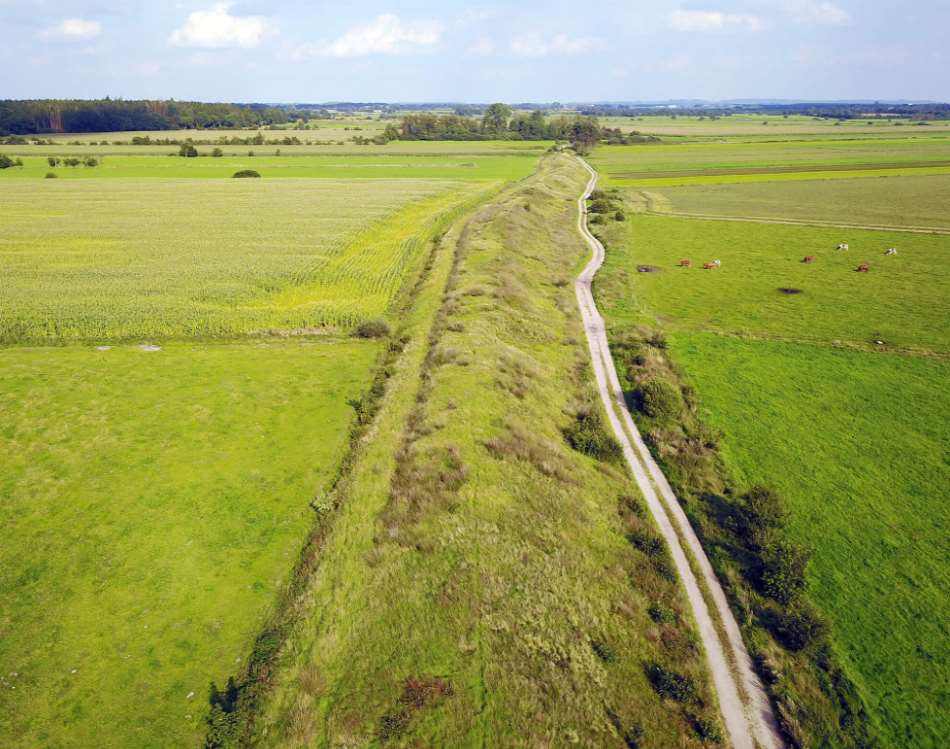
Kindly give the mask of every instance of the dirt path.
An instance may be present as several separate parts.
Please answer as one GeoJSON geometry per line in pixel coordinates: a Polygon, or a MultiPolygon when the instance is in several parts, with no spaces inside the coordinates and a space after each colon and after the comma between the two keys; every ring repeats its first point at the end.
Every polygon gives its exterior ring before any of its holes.
{"type": "Polygon", "coordinates": [[[597,174],[582,158],[581,161],[592,177],[579,201],[578,227],[593,252],[593,258],[576,281],[576,292],[588,340],[599,391],[615,433],[622,446],[626,460],[669,547],[692,608],[719,700],[724,723],[734,749],[777,749],[784,746],[765,690],[755,671],[724,593],[697,537],[664,476],[648,451],[626,407],[622,390],[610,353],[603,319],[597,310],[590,286],[605,257],[604,248],[587,227],[586,199],[597,184],[597,174]],[[720,637],[684,548],[684,543],[695,561],[724,630],[724,641],[720,637]]]}

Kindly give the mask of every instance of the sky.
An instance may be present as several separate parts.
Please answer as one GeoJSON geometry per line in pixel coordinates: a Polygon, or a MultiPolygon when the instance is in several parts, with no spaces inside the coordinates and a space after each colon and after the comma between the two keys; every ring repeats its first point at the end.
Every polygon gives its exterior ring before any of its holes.
{"type": "Polygon", "coordinates": [[[877,0],[650,0],[523,0],[504,2],[469,0],[374,0],[192,1],[0,0],[0,27],[4,30],[0,56],[0,98],[162,98],[244,102],[384,101],[535,102],[653,101],[676,99],[903,99],[950,100],[950,0],[916,0],[899,4],[877,0]]]}

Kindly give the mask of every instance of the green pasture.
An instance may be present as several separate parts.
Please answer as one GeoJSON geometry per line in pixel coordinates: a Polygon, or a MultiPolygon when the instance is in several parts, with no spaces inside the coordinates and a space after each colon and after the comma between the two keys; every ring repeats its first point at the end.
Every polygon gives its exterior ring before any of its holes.
{"type": "Polygon", "coordinates": [[[836,649],[879,723],[887,746],[939,749],[950,732],[947,640],[950,617],[947,531],[950,519],[945,493],[950,481],[946,452],[950,439],[950,364],[947,359],[845,350],[823,345],[744,340],[720,335],[684,331],[671,335],[671,351],[706,408],[708,423],[721,432],[724,458],[742,486],[767,483],[781,491],[791,507],[793,537],[816,552],[811,572],[814,601],[831,616],[836,649]]]}
{"type": "Polygon", "coordinates": [[[332,480],[344,448],[353,411],[348,402],[366,387],[379,346],[371,343],[286,343],[209,345],[171,344],[150,352],[134,347],[0,348],[0,462],[0,516],[5,535],[0,554],[0,740],[4,747],[66,747],[199,746],[203,740],[209,681],[224,681],[246,656],[265,616],[292,567],[313,517],[308,502],[332,480]]]}
{"type": "MultiPolygon", "coordinates": [[[[950,728],[942,706],[946,703],[947,567],[946,454],[950,400],[947,396],[950,304],[950,274],[945,265],[950,236],[900,231],[907,226],[946,226],[947,176],[904,177],[645,188],[620,192],[628,207],[627,222],[610,221],[600,229],[608,243],[607,262],[595,288],[607,320],[616,331],[635,325],[659,326],[669,334],[670,354],[696,392],[708,424],[723,435],[718,443],[726,466],[741,488],[760,482],[778,488],[789,500],[793,536],[816,552],[811,568],[813,599],[832,622],[833,646],[868,705],[886,747],[938,747],[950,728]],[[880,231],[637,214],[643,209],[782,220],[892,225],[893,229],[880,231]],[[703,263],[719,259],[722,268],[703,271],[703,263]],[[869,273],[855,273],[859,263],[869,263],[869,273]],[[888,247],[898,247],[896,258],[883,255],[888,247]],[[851,244],[848,253],[835,250],[840,242],[851,244]],[[682,259],[692,260],[692,268],[677,267],[682,259]]],[[[717,159],[710,148],[682,147],[699,155],[695,163],[683,157],[683,168],[744,163],[793,163],[817,157],[810,147],[791,143],[751,147],[723,144],[717,159]]],[[[941,156],[944,146],[906,141],[885,152],[887,158],[941,156]]],[[[826,158],[840,161],[869,158],[866,143],[827,148],[826,158]]],[[[630,169],[632,155],[602,149],[601,162],[630,169]]],[[[654,167],[669,168],[671,162],[656,160],[654,167]]]]}
{"type": "Polygon", "coordinates": [[[708,137],[727,136],[792,137],[802,135],[844,135],[888,133],[905,128],[927,132],[940,131],[945,132],[950,131],[950,121],[928,121],[922,125],[917,121],[899,118],[891,120],[869,118],[840,121],[799,115],[761,115],[743,113],[722,116],[715,120],[705,116],[664,115],[633,117],[601,117],[601,124],[610,127],[618,127],[626,131],[635,130],[644,133],[666,136],[708,137]]]}
{"type": "Polygon", "coordinates": [[[772,220],[812,221],[858,225],[933,228],[950,230],[950,173],[944,175],[900,176],[875,179],[847,179],[735,184],[715,184],[665,187],[640,193],[645,208],[662,212],[772,220]]]}
{"type": "Polygon", "coordinates": [[[434,180],[93,180],[79,181],[0,181],[0,201],[4,206],[4,231],[0,237],[4,271],[0,279],[0,341],[241,335],[269,329],[290,330],[332,326],[348,327],[386,312],[407,271],[419,264],[422,243],[460,207],[496,183],[434,180]]]}
{"type": "Polygon", "coordinates": [[[649,321],[658,315],[668,329],[715,331],[744,336],[819,341],[839,341],[866,348],[881,340],[887,346],[905,349],[948,351],[950,347],[950,298],[947,294],[950,273],[944,261],[950,238],[935,235],[636,215],[618,228],[616,238],[611,238],[603,277],[598,283],[613,322],[630,323],[649,321]],[[719,259],[723,263],[720,269],[702,270],[702,264],[719,259]],[[637,273],[638,265],[656,266],[659,272],[637,273]],[[884,250],[897,246],[899,255],[885,258],[884,250]],[[855,273],[857,265],[868,262],[869,273],[855,273]],[[848,253],[835,250],[842,241],[851,244],[848,253]],[[691,269],[676,267],[681,259],[691,260],[691,269]],[[798,294],[782,294],[783,287],[802,291],[798,294]],[[812,265],[801,262],[805,256],[816,257],[812,265]]]}
{"type": "Polygon", "coordinates": [[[639,186],[651,184],[672,184],[711,181],[716,182],[794,178],[801,172],[811,179],[832,175],[836,172],[848,172],[847,176],[885,174],[897,169],[939,169],[945,172],[950,161],[950,137],[896,137],[786,141],[667,144],[647,144],[632,146],[606,146],[598,148],[590,161],[605,178],[604,185],[639,186]]]}
{"type": "Polygon", "coordinates": [[[21,156],[24,166],[0,170],[0,184],[11,180],[38,179],[53,171],[60,179],[142,178],[231,178],[238,170],[253,169],[266,179],[311,178],[348,180],[361,179],[430,179],[511,180],[523,178],[534,170],[541,151],[532,148],[493,156],[489,150],[458,153],[430,151],[420,148],[403,152],[382,152],[377,145],[371,153],[312,154],[299,152],[310,148],[298,145],[296,153],[284,153],[291,147],[280,147],[281,154],[276,156],[277,147],[230,147],[223,157],[210,157],[211,147],[198,147],[205,156],[186,158],[178,156],[176,147],[125,147],[125,153],[112,153],[115,147],[98,147],[87,150],[101,162],[95,167],[61,165],[51,168],[47,160],[49,156],[82,156],[81,149],[59,152],[49,147],[20,147],[9,148],[19,154],[29,149],[30,155],[21,156]],[[136,156],[136,148],[162,152],[136,156]],[[254,156],[248,156],[248,150],[254,151],[254,156]]]}

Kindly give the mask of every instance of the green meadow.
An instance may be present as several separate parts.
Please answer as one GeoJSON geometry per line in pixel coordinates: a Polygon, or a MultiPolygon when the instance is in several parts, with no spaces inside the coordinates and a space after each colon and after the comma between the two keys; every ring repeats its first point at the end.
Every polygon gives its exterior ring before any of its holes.
{"type": "MultiPolygon", "coordinates": [[[[813,551],[809,595],[831,623],[831,646],[867,708],[872,729],[885,747],[939,747],[948,733],[946,639],[948,566],[946,506],[950,355],[950,279],[945,262],[950,240],[945,234],[901,232],[902,227],[946,227],[947,176],[903,176],[787,182],[770,175],[754,175],[762,182],[729,185],[735,174],[705,176],[711,184],[674,187],[641,185],[615,193],[628,210],[626,222],[610,220],[599,229],[608,244],[607,264],[597,283],[598,297],[615,339],[636,328],[661,328],[667,335],[668,355],[681,372],[718,447],[718,459],[740,491],[759,483],[780,490],[790,508],[789,535],[813,551]],[[771,223],[783,221],[887,226],[888,231],[771,223]],[[676,217],[679,213],[748,219],[736,221],[676,217]],[[720,259],[721,268],[703,271],[702,264],[720,259]],[[851,244],[847,253],[835,250],[841,241],[851,244]],[[883,255],[890,246],[899,248],[896,257],[883,255]],[[870,272],[855,272],[865,262],[870,272]]],[[[947,144],[939,141],[863,141],[848,144],[782,143],[745,145],[686,146],[675,166],[688,171],[747,165],[751,170],[764,164],[847,163],[945,157],[947,144]]],[[[602,147],[593,160],[610,174],[673,168],[672,146],[661,155],[602,147]]]]}
{"type": "Polygon", "coordinates": [[[165,156],[107,156],[99,167],[59,168],[60,180],[48,180],[43,147],[28,147],[27,165],[0,173],[2,216],[0,295],[0,463],[0,515],[8,534],[0,552],[0,740],[3,746],[190,746],[204,742],[210,682],[221,684],[243,667],[265,622],[288,586],[314,524],[313,501],[335,485],[386,345],[350,336],[360,323],[381,318],[395,326],[411,305],[414,282],[424,271],[433,241],[457,218],[536,166],[538,154],[501,158],[431,152],[415,157],[362,156],[189,159],[165,156]],[[221,180],[243,165],[261,169],[261,180],[221,180]],[[301,164],[290,180],[280,167],[301,164]]]}

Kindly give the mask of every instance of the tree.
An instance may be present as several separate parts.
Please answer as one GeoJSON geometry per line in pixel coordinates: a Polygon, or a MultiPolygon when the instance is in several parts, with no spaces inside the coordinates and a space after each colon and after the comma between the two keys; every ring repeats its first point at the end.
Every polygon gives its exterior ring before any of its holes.
{"type": "Polygon", "coordinates": [[[190,143],[183,143],[180,148],[179,154],[181,157],[192,158],[199,156],[197,149],[190,143]]]}
{"type": "Polygon", "coordinates": [[[54,168],[60,165],[61,161],[59,157],[50,156],[47,160],[50,167],[54,168]]]}
{"type": "Polygon", "coordinates": [[[212,153],[212,157],[221,157],[223,156],[223,152],[221,148],[217,147],[213,149],[212,153]]]}
{"type": "Polygon", "coordinates": [[[600,139],[601,135],[600,128],[596,119],[587,117],[579,117],[574,122],[571,129],[571,138],[572,146],[578,154],[584,155],[590,152],[600,139]]]}
{"type": "Polygon", "coordinates": [[[5,154],[0,154],[0,169],[6,169],[14,166],[16,163],[5,154]]]}
{"type": "Polygon", "coordinates": [[[487,108],[483,116],[482,127],[486,132],[499,135],[503,133],[507,130],[509,120],[514,112],[508,105],[501,103],[494,103],[487,108]]]}
{"type": "Polygon", "coordinates": [[[806,574],[811,555],[809,551],[790,541],[776,541],[764,548],[761,555],[761,567],[759,573],[759,580],[761,588],[764,593],[782,604],[787,604],[796,599],[800,592],[804,590],[807,584],[806,574]]]}

